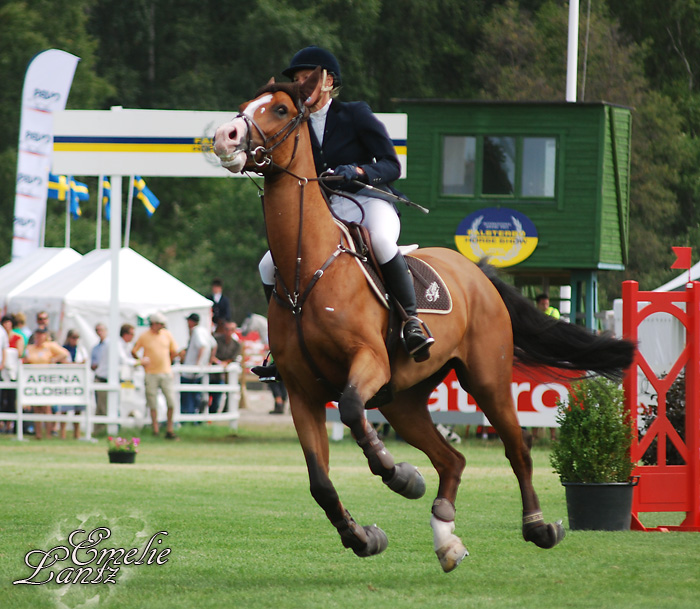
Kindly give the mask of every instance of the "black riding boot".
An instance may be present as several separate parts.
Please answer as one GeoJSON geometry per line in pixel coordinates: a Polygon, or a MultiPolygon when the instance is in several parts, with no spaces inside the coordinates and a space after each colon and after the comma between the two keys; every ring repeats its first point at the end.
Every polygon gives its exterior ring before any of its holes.
{"type": "Polygon", "coordinates": [[[429,348],[436,341],[430,336],[425,335],[421,322],[417,316],[417,304],[411,275],[403,255],[399,252],[387,263],[380,265],[388,290],[402,306],[408,316],[403,328],[403,338],[405,347],[411,357],[418,361],[423,361],[429,357],[429,348]]]}
{"type": "MultiPolygon", "coordinates": [[[[274,361],[268,364],[271,354],[269,354],[261,366],[255,366],[251,368],[251,371],[259,377],[260,382],[267,383],[273,383],[281,380],[278,373],[277,367],[274,361]]],[[[263,283],[263,287],[268,304],[273,294],[274,286],[263,283]]]]}

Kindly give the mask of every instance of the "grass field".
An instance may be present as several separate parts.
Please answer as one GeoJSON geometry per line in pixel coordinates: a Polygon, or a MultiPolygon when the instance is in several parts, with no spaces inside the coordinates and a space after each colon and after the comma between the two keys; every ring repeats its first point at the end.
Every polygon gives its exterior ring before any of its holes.
{"type": "MultiPolygon", "coordinates": [[[[560,546],[545,551],[523,541],[520,534],[520,500],[517,485],[498,442],[469,441],[460,445],[469,462],[457,504],[457,531],[471,552],[454,573],[443,574],[433,551],[429,516],[438,478],[424,456],[403,443],[390,440],[386,444],[395,457],[419,465],[429,486],[425,498],[412,502],[395,495],[370,474],[360,450],[348,439],[332,446],[332,477],[342,499],[358,522],[382,526],[389,538],[389,548],[380,556],[362,560],[341,546],[337,535],[311,497],[301,451],[290,429],[243,429],[234,437],[226,427],[203,426],[182,431],[182,442],[172,443],[145,434],[136,465],[108,465],[105,440],[97,444],[57,440],[20,442],[0,436],[1,507],[0,532],[0,608],[108,607],[113,608],[371,609],[464,607],[477,608],[697,608],[700,603],[700,533],[569,532],[560,546]],[[72,530],[108,527],[112,537],[99,547],[141,548],[157,532],[167,532],[154,547],[171,549],[163,564],[120,567],[115,584],[13,585],[14,580],[30,578],[32,571],[24,562],[26,553],[65,545],[72,530]]],[[[564,492],[549,465],[547,448],[535,449],[535,482],[547,520],[566,519],[564,492]]],[[[647,524],[678,524],[678,514],[649,515],[647,524]]],[[[48,572],[76,566],[68,560],[45,569],[34,581],[46,580],[48,572]]]]}

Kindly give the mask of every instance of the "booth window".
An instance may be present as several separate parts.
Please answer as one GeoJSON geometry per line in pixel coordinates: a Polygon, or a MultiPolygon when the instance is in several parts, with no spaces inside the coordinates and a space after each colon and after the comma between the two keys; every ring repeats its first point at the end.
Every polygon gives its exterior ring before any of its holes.
{"type": "Polygon", "coordinates": [[[442,189],[443,194],[462,195],[475,195],[476,137],[446,136],[443,141],[443,156],[442,189]]]}
{"type": "Polygon", "coordinates": [[[479,196],[505,196],[517,198],[553,198],[555,194],[557,141],[555,137],[493,136],[461,136],[449,135],[443,137],[442,156],[442,179],[441,192],[446,195],[479,196]]]}

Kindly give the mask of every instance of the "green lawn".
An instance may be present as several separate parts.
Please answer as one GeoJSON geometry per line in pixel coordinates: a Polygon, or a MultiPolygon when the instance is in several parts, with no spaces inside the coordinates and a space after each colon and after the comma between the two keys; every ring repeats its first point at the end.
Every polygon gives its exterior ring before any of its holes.
{"type": "MultiPolygon", "coordinates": [[[[303,609],[480,607],[685,608],[697,608],[700,595],[700,533],[570,532],[555,550],[541,550],[520,537],[520,500],[517,485],[499,443],[471,440],[461,445],[468,462],[457,504],[457,530],[471,553],[454,573],[443,574],[433,551],[429,517],[438,479],[425,457],[403,443],[390,440],[386,444],[395,457],[419,465],[429,486],[425,498],[412,502],[395,495],[370,474],[360,450],[348,439],[332,446],[332,476],[340,496],[358,522],[382,526],[389,538],[389,548],[380,556],[362,560],[341,546],[338,536],[310,496],[304,462],[293,432],[285,428],[240,430],[236,437],[225,427],[206,426],[184,430],[181,442],[173,443],[144,434],[136,465],[108,465],[105,440],[97,444],[58,440],[17,442],[5,436],[0,437],[1,505],[0,542],[0,606],[4,608],[77,607],[303,609]],[[66,545],[71,531],[107,527],[113,536],[99,547],[142,548],[155,533],[166,531],[156,549],[170,548],[166,563],[124,567],[116,574],[116,584],[11,585],[33,573],[24,563],[26,553],[66,545]]],[[[535,449],[535,482],[547,520],[566,519],[564,492],[549,465],[547,447],[535,449]]],[[[651,515],[649,524],[677,524],[678,515],[651,515]]],[[[35,581],[46,579],[48,571],[74,566],[68,560],[48,568],[35,581]]]]}

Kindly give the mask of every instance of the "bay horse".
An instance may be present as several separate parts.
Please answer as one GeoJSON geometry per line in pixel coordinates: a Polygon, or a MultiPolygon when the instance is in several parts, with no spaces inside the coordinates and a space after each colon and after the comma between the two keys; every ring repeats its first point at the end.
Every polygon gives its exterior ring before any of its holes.
{"type": "Polygon", "coordinates": [[[499,279],[489,265],[476,265],[457,252],[444,248],[419,249],[413,254],[437,270],[447,285],[454,305],[449,315],[426,315],[435,340],[429,359],[417,363],[402,348],[390,359],[385,341],[390,322],[388,311],[370,289],[326,203],[315,171],[307,122],[310,108],[318,98],[323,77],[320,67],[303,83],[267,83],[252,100],[241,105],[239,115],[215,131],[214,150],[223,166],[233,172],[252,171],[264,176],[263,210],[268,241],[277,271],[275,291],[268,312],[270,350],[287,388],[294,424],[307,464],[311,493],[338,532],[343,545],[363,557],[378,554],[388,546],[387,536],[378,526],[359,526],[339,498],[329,476],[329,443],[326,425],[326,403],[337,398],[340,417],[368,459],[369,469],[394,491],[412,500],[425,494],[425,482],[416,468],[406,463],[396,463],[365,416],[366,403],[388,384],[392,390],[392,400],[378,408],[399,435],[428,456],[440,479],[431,515],[435,552],[444,571],[452,571],[468,552],[455,532],[455,498],[466,459],[446,441],[433,424],[426,404],[432,391],[453,368],[463,389],[472,395],[501,438],[522,494],[522,537],[542,548],[553,548],[565,535],[561,522],[545,523],[532,482],[532,463],[527,435],[522,432],[511,392],[511,376],[514,357],[525,363],[577,370],[619,378],[632,361],[635,348],[632,343],[596,335],[583,328],[545,316],[514,288],[499,279]]]}

